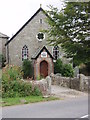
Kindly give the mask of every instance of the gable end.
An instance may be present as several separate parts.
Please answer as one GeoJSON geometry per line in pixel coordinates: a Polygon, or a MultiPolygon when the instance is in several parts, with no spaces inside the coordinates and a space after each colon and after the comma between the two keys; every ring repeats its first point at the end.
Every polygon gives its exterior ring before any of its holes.
{"type": "Polygon", "coordinates": [[[21,27],[16,33],[5,45],[5,46],[9,44],[21,31],[33,18],[41,11],[48,17],[49,17],[47,13],[40,7],[34,15],[21,27]]]}

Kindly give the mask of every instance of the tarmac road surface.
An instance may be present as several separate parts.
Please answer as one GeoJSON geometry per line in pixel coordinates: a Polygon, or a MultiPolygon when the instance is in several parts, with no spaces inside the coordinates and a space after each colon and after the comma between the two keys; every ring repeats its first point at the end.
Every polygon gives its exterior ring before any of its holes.
{"type": "Polygon", "coordinates": [[[71,99],[59,100],[46,102],[34,103],[23,105],[19,105],[7,107],[3,107],[2,110],[2,118],[79,118],[86,117],[87,119],[88,115],[88,96],[82,96],[84,97],[73,98],[71,99]]]}

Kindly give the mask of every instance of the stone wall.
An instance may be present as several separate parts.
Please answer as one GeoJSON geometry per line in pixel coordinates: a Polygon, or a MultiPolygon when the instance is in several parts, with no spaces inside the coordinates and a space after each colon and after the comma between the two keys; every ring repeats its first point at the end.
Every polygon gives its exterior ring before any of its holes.
{"type": "Polygon", "coordinates": [[[51,74],[50,76],[52,81],[52,85],[56,85],[65,87],[78,90],[83,91],[87,91],[88,93],[88,87],[89,83],[88,82],[89,78],[85,76],[82,74],[81,74],[77,77],[72,78],[68,77],[63,77],[59,75],[57,75],[51,74]]]}
{"type": "Polygon", "coordinates": [[[48,75],[46,78],[46,79],[39,80],[31,81],[30,81],[33,87],[37,86],[40,90],[42,92],[43,96],[46,96],[51,95],[51,79],[48,75]]]}

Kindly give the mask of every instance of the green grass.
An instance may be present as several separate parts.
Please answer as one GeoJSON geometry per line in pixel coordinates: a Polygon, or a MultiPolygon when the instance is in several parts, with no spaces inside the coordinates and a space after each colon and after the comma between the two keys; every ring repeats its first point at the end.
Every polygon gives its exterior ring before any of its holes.
{"type": "Polygon", "coordinates": [[[2,104],[3,108],[5,106],[17,105],[22,104],[26,104],[40,102],[48,101],[55,100],[59,100],[59,98],[53,97],[44,98],[41,96],[29,96],[27,97],[23,97],[9,98],[3,98],[2,100],[2,104]],[[23,99],[24,102],[23,103],[21,102],[23,99]]]}

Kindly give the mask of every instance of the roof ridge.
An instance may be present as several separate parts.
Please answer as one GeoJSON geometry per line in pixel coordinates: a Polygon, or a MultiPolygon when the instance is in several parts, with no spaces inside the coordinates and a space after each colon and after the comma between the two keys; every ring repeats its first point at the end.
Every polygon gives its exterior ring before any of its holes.
{"type": "Polygon", "coordinates": [[[21,30],[34,18],[40,11],[44,11],[43,12],[47,17],[49,17],[47,13],[45,11],[46,10],[44,10],[40,7],[32,17],[19,29],[11,38],[5,45],[5,46],[9,44],[13,39],[14,38],[15,38],[18,33],[22,31],[21,30]]]}
{"type": "Polygon", "coordinates": [[[0,32],[1,37],[5,37],[9,38],[9,36],[7,36],[7,35],[0,32]]]}

